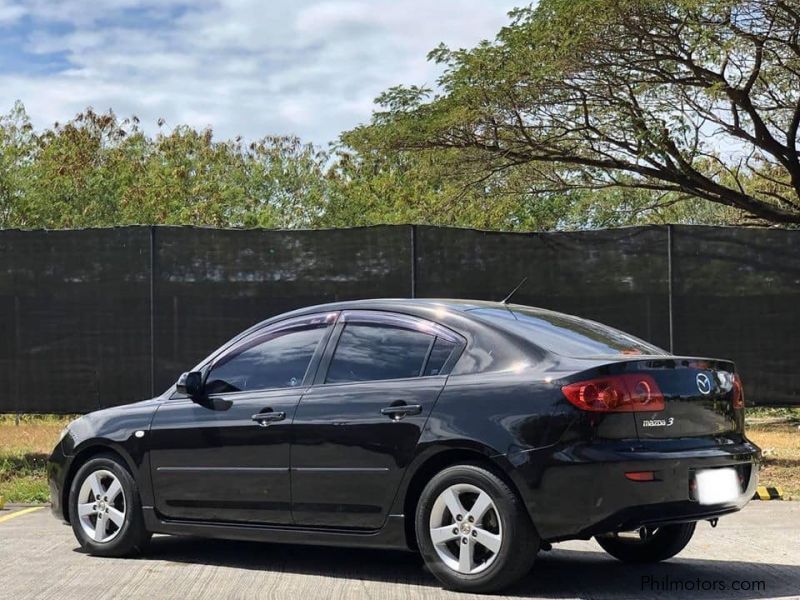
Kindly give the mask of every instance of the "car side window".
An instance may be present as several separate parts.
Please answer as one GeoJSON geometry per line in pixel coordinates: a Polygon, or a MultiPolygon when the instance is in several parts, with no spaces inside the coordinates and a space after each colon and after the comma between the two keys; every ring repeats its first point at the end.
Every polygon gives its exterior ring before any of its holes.
{"type": "Polygon", "coordinates": [[[250,343],[246,343],[221,359],[210,371],[206,381],[206,389],[209,394],[257,390],[261,389],[294,387],[302,383],[314,353],[325,333],[327,325],[324,323],[299,328],[282,330],[254,338],[250,343]]]}
{"type": "Polygon", "coordinates": [[[326,377],[326,383],[338,383],[418,377],[423,374],[423,367],[436,337],[420,331],[416,331],[379,323],[368,323],[350,322],[345,325],[333,355],[326,377]]]}
{"type": "Polygon", "coordinates": [[[431,376],[439,375],[442,369],[446,363],[456,346],[454,342],[448,340],[441,337],[437,337],[434,344],[425,367],[424,376],[431,376]]]}

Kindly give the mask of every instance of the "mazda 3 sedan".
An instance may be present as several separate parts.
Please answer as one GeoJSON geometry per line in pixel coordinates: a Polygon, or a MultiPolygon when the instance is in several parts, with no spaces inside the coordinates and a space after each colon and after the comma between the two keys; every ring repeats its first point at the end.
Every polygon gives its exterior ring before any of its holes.
{"type": "Polygon", "coordinates": [[[744,436],[744,391],[731,361],[675,356],[623,332],[577,317],[515,304],[456,300],[368,300],[315,306],[275,317],[254,326],[212,353],[158,398],[87,414],[67,426],[48,463],[53,512],[71,525],[82,548],[99,556],[123,556],[142,550],[153,533],[236,539],[415,550],[446,588],[488,593],[507,586],[528,572],[538,552],[561,540],[594,538],[608,553],[625,562],[662,561],[682,551],[699,523],[742,509],[754,493],[761,451],[744,436]]]}

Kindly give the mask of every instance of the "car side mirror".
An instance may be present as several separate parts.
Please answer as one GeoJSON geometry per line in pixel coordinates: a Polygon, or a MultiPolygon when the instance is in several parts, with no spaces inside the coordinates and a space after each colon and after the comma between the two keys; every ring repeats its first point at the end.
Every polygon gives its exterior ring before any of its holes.
{"type": "Polygon", "coordinates": [[[202,373],[198,371],[189,372],[183,373],[179,378],[176,385],[176,389],[179,393],[184,394],[193,399],[197,399],[204,396],[204,390],[202,373]]]}

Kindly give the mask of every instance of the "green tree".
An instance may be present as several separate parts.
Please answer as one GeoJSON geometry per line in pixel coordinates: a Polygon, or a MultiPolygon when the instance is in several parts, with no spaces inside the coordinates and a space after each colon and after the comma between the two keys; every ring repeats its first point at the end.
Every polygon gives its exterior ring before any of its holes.
{"type": "Polygon", "coordinates": [[[581,229],[674,222],[683,223],[726,224],[740,222],[742,215],[740,211],[698,199],[689,202],[674,194],[661,194],[629,186],[597,188],[577,185],[550,185],[550,181],[561,176],[556,165],[518,165],[512,169],[492,170],[486,166],[484,156],[479,152],[467,149],[397,149],[392,147],[397,132],[390,124],[358,128],[343,135],[333,155],[335,159],[329,171],[325,208],[313,225],[327,227],[392,223],[417,223],[514,231],[581,229]]]}
{"type": "Polygon", "coordinates": [[[135,224],[184,224],[240,227],[289,227],[309,225],[324,205],[326,153],[295,138],[270,136],[248,144],[240,140],[215,141],[211,130],[198,131],[184,125],[151,137],[143,133],[136,117],[120,120],[112,113],[100,114],[88,109],[72,120],[37,133],[33,129],[22,105],[18,103],[8,115],[0,118],[0,226],[27,228],[70,228],[135,224]]]}
{"type": "Polygon", "coordinates": [[[25,183],[25,174],[35,150],[35,135],[29,119],[21,103],[17,102],[10,112],[6,115],[0,115],[0,226],[10,226],[14,219],[13,215],[23,200],[23,191],[25,183]]]}
{"type": "Polygon", "coordinates": [[[510,25],[502,29],[496,39],[469,50],[451,50],[441,45],[429,57],[445,66],[438,94],[416,86],[391,88],[379,98],[382,107],[369,127],[386,151],[458,151],[470,158],[471,181],[546,202],[554,194],[601,191],[597,203],[632,198],[637,210],[653,205],[654,215],[670,215],[686,199],[714,220],[750,218],[785,224],[800,224],[800,157],[797,146],[800,117],[800,3],[794,0],[541,0],[537,7],[514,10],[510,25]]]}
{"type": "Polygon", "coordinates": [[[372,142],[346,136],[351,145],[338,147],[335,153],[335,161],[329,169],[326,203],[314,225],[327,227],[360,225],[414,223],[494,229],[512,229],[530,225],[516,198],[495,196],[491,189],[468,185],[453,175],[458,155],[449,156],[447,152],[388,153],[372,146],[372,142]]]}

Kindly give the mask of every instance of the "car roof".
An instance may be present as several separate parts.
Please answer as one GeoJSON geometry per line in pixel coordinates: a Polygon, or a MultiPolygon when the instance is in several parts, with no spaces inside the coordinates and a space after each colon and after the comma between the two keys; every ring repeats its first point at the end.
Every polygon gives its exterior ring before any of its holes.
{"type": "Polygon", "coordinates": [[[450,328],[466,339],[468,348],[465,355],[472,351],[481,352],[489,345],[497,348],[488,352],[499,356],[508,352],[517,355],[519,349],[509,349],[503,344],[494,343],[486,337],[508,337],[508,333],[482,321],[469,311],[479,308],[496,308],[509,307],[499,302],[476,300],[428,298],[376,298],[372,299],[349,300],[313,305],[278,314],[255,324],[240,333],[218,348],[198,364],[196,368],[226,351],[246,337],[264,328],[288,319],[327,312],[353,310],[371,310],[395,312],[430,320],[450,328]]]}
{"type": "Polygon", "coordinates": [[[299,310],[292,313],[301,314],[332,310],[381,309],[396,310],[437,307],[445,307],[454,311],[464,312],[478,308],[502,308],[510,306],[497,301],[443,298],[376,298],[372,299],[351,300],[335,302],[311,306],[299,310]]]}
{"type": "MultiPolygon", "coordinates": [[[[489,316],[507,311],[510,318],[517,320],[518,311],[547,320],[555,319],[562,323],[569,323],[573,326],[597,331],[604,330],[609,333],[614,331],[629,339],[632,345],[640,344],[653,349],[649,354],[663,355],[667,353],[627,333],[616,330],[604,324],[592,321],[578,316],[542,308],[498,301],[439,298],[411,299],[389,299],[348,301],[309,307],[294,314],[300,315],[329,310],[380,310],[397,312],[428,319],[453,329],[467,338],[469,347],[473,350],[507,354],[506,360],[536,355],[540,361],[547,355],[557,354],[563,357],[586,358],[582,355],[565,355],[559,349],[562,344],[545,346],[535,341],[522,330],[489,316]]],[[[562,336],[566,341],[569,336],[562,336]]]]}
{"type": "Polygon", "coordinates": [[[554,362],[562,363],[571,359],[557,355],[533,342],[521,332],[515,331],[486,318],[485,309],[511,311],[520,308],[546,313],[562,315],[580,321],[580,317],[558,313],[545,309],[496,301],[444,298],[377,298],[373,299],[350,300],[314,305],[276,315],[252,326],[219,348],[200,363],[198,367],[260,329],[290,319],[327,312],[354,310],[369,310],[393,312],[429,320],[449,328],[464,338],[466,345],[453,374],[476,374],[506,369],[532,359],[541,369],[554,362]]]}

